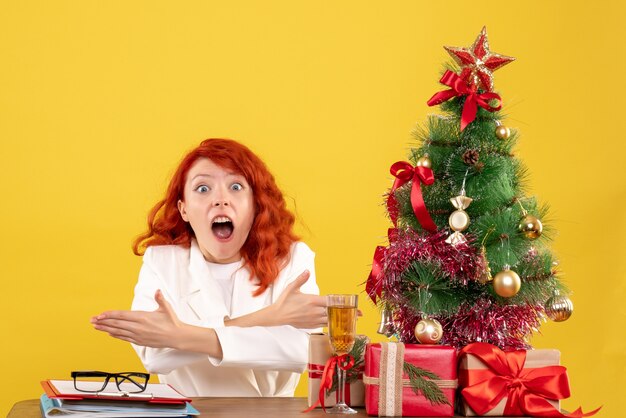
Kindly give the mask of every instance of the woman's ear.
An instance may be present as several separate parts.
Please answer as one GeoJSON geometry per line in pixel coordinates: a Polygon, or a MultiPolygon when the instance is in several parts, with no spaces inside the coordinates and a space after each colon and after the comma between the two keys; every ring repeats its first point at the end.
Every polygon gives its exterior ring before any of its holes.
{"type": "Polygon", "coordinates": [[[186,212],[186,208],[185,204],[182,200],[178,200],[177,205],[177,206],[182,218],[185,222],[189,222],[188,217],[186,212]]]}

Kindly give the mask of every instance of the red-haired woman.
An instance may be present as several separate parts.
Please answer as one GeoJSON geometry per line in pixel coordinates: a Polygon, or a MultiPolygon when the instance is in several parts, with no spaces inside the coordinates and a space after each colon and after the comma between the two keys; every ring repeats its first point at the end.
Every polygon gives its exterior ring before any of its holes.
{"type": "Polygon", "coordinates": [[[164,199],[156,204],[148,216],[148,231],[137,239],[133,249],[138,256],[145,250],[131,311],[107,311],[91,319],[94,327],[122,340],[131,342],[149,373],[158,373],[161,381],[170,384],[187,396],[292,396],[299,377],[307,364],[308,330],[326,325],[325,297],[320,296],[314,273],[314,253],[292,233],[294,216],[287,210],[283,196],[264,163],[246,147],[232,140],[210,139],[204,141],[184,157],[170,183],[164,199]]]}

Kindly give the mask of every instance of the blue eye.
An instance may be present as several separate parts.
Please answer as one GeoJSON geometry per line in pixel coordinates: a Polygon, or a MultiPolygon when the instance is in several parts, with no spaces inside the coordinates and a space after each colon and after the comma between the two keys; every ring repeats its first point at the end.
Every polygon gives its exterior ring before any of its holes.
{"type": "Polygon", "coordinates": [[[210,190],[208,186],[204,185],[200,185],[194,190],[201,193],[205,193],[209,191],[210,190]]]}
{"type": "Polygon", "coordinates": [[[235,183],[231,185],[231,190],[238,191],[242,190],[243,188],[243,186],[239,183],[235,183]]]}

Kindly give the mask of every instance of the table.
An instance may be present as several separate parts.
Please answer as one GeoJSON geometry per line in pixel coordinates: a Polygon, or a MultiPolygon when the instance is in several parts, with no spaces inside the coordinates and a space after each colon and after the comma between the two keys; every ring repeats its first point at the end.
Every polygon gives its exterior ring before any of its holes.
{"type": "MultiPolygon", "coordinates": [[[[320,407],[304,415],[302,411],[307,408],[307,398],[194,398],[192,403],[201,413],[201,417],[241,417],[248,418],[261,417],[295,417],[299,418],[330,417],[335,415],[326,415],[320,407]]],[[[41,414],[38,399],[16,402],[6,418],[41,418],[41,414]]],[[[356,408],[359,413],[350,417],[366,417],[367,415],[363,408],[356,408]]]]}

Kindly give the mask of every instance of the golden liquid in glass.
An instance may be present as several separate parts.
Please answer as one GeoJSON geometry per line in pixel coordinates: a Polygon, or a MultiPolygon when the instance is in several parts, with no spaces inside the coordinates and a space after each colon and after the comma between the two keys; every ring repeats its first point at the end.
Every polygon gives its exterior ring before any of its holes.
{"type": "Polygon", "coordinates": [[[330,306],[328,309],[328,323],[330,340],[336,355],[340,355],[347,354],[353,347],[355,340],[357,311],[356,307],[336,306],[330,306]]]}

